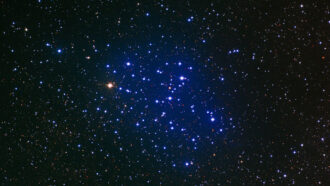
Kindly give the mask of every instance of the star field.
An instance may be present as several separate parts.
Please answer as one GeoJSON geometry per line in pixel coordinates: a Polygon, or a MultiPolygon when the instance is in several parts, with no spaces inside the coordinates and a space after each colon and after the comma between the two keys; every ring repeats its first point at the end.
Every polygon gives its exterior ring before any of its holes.
{"type": "Polygon", "coordinates": [[[25,2],[15,1],[1,1],[2,22],[1,37],[1,69],[2,103],[0,130],[1,149],[0,178],[2,185],[78,185],[82,184],[95,185],[329,185],[329,165],[329,73],[328,30],[330,22],[327,1],[302,2],[296,1],[177,1],[153,0],[149,1],[107,0],[84,1],[34,0],[25,2]]]}

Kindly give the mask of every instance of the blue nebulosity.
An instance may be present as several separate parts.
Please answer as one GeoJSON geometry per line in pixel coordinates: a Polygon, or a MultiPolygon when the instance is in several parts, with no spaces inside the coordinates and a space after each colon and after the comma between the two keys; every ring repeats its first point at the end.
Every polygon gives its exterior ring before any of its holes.
{"type": "Polygon", "coordinates": [[[328,6],[325,1],[301,2],[218,1],[212,0],[198,1],[121,1],[117,0],[55,1],[32,0],[28,1],[2,3],[2,51],[1,84],[4,95],[1,113],[0,129],[1,153],[0,177],[2,185],[295,185],[328,185],[329,160],[328,145],[329,136],[328,97],[329,71],[328,36],[326,31],[329,25],[328,6]]]}

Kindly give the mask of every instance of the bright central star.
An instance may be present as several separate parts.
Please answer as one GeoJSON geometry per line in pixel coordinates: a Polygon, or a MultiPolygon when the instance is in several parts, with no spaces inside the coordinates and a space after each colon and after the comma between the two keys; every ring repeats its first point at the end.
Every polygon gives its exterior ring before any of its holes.
{"type": "Polygon", "coordinates": [[[112,89],[114,86],[115,85],[111,82],[110,81],[107,85],[106,83],[107,88],[112,89]]]}

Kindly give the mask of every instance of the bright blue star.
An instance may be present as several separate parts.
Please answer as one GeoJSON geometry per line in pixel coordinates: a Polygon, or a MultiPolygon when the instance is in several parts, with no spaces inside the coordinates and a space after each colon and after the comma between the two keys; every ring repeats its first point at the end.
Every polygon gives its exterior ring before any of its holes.
{"type": "Polygon", "coordinates": [[[189,22],[190,22],[195,18],[192,16],[186,20],[188,21],[189,22]]]}

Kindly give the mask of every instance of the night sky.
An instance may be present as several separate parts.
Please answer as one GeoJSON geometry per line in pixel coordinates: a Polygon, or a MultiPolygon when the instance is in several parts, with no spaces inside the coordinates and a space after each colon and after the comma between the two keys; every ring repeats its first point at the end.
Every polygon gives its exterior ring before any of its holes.
{"type": "Polygon", "coordinates": [[[7,0],[0,1],[1,17],[1,109],[0,132],[0,185],[107,185],[330,185],[329,139],[330,135],[329,92],[329,3],[324,0],[307,1],[261,0],[226,1],[148,0],[139,1],[127,0],[34,0],[24,1],[7,0]]]}

